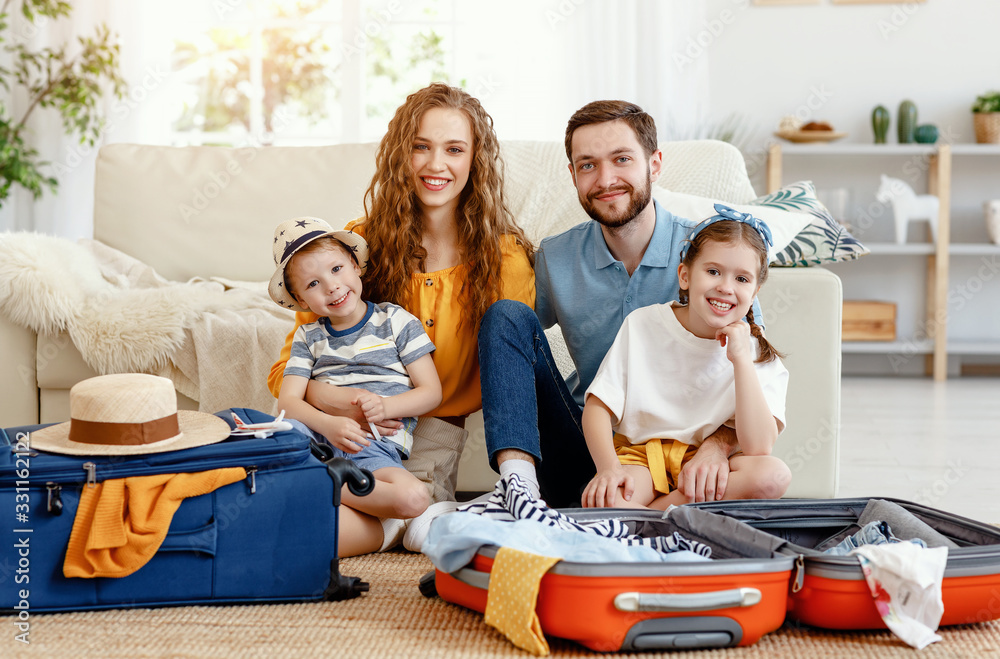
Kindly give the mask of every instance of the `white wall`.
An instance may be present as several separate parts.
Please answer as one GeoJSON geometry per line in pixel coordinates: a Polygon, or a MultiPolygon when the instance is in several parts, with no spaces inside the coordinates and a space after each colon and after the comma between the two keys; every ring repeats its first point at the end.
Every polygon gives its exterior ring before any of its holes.
{"type": "MultiPolygon", "coordinates": [[[[762,191],[763,145],[781,116],[816,105],[815,115],[850,133],[848,141],[870,141],[870,108],[882,102],[894,113],[900,99],[913,98],[920,110],[920,120],[937,122],[946,138],[968,142],[972,130],[968,108],[977,93],[1000,85],[1000,58],[992,53],[999,10],[993,0],[934,0],[912,5],[836,5],[820,0],[817,5],[761,7],[744,0],[514,0],[503,3],[463,0],[458,3],[456,69],[493,116],[502,139],[561,139],[567,118],[580,106],[599,97],[635,100],[656,118],[662,137],[699,134],[696,129],[735,112],[745,114],[757,129],[749,165],[757,188],[762,191]]],[[[88,235],[92,155],[79,158],[72,144],[46,145],[44,155],[54,162],[83,160],[63,182],[57,200],[49,192],[39,205],[24,199],[15,222],[0,212],[0,227],[32,227],[70,237],[88,235]]],[[[127,0],[95,0],[76,9],[75,15],[88,29],[94,20],[106,19],[121,36],[126,78],[140,86],[149,63],[150,26],[140,22],[127,0]]],[[[114,131],[105,141],[155,141],[155,103],[129,103],[124,119],[114,112],[114,131]]],[[[58,135],[58,128],[39,126],[43,133],[58,135]]]]}
{"type": "Polygon", "coordinates": [[[687,38],[688,26],[697,22],[702,10],[699,3],[656,0],[508,0],[503,3],[463,0],[458,4],[456,61],[457,77],[466,79],[468,91],[478,97],[493,118],[500,139],[562,141],[567,120],[578,108],[596,99],[623,99],[638,103],[662,126],[672,120],[687,124],[695,121],[696,98],[707,93],[707,61],[703,60],[679,71],[670,59],[673,47],[687,38]]]}
{"type": "MultiPolygon", "coordinates": [[[[736,111],[748,114],[760,130],[748,154],[748,167],[758,191],[764,192],[765,147],[782,116],[796,114],[803,120],[825,120],[848,135],[842,142],[873,143],[870,113],[880,103],[891,112],[890,142],[896,141],[897,107],[904,98],[916,102],[919,122],[937,124],[944,142],[974,143],[970,106],[978,94],[1000,87],[1000,57],[994,52],[1000,9],[993,0],[928,0],[924,3],[836,5],[824,0],[814,5],[758,7],[731,0],[708,0],[703,19],[701,57],[708,61],[709,91],[705,102],[714,114],[736,111]]],[[[855,235],[864,242],[892,241],[891,214],[873,200],[880,172],[905,179],[920,193],[926,188],[925,170],[911,157],[785,156],[783,183],[810,178],[820,187],[841,187],[849,191],[848,220],[855,225],[855,235]]],[[[901,340],[919,335],[924,313],[924,257],[867,256],[855,263],[839,264],[832,269],[844,279],[845,299],[885,299],[898,304],[897,334],[901,340]]],[[[996,286],[994,256],[951,256],[948,339],[996,342],[1000,319],[1000,287],[996,286]],[[969,282],[979,285],[971,302],[963,292],[969,282]]],[[[1000,196],[1000,156],[956,156],[953,160],[951,216],[953,242],[987,243],[981,203],[1000,196]]],[[[884,355],[845,358],[845,372],[886,371],[890,363],[884,355]]],[[[921,372],[923,359],[908,359],[900,372],[921,372]]],[[[909,242],[927,240],[914,229],[909,242]]],[[[950,371],[957,372],[957,359],[951,359],[950,371]]]]}
{"type": "Polygon", "coordinates": [[[995,0],[928,0],[922,3],[835,5],[828,0],[805,6],[753,6],[745,0],[707,0],[704,21],[710,25],[727,11],[733,16],[718,35],[701,36],[708,43],[702,56],[708,60],[709,88],[707,102],[713,113],[747,112],[761,129],[758,144],[775,129],[782,116],[800,113],[803,118],[829,121],[836,129],[850,133],[845,141],[872,143],[871,110],[878,104],[886,105],[892,116],[891,137],[894,142],[898,104],[910,98],[918,107],[918,123],[935,123],[944,139],[954,142],[974,142],[970,108],[977,95],[1000,86],[1000,58],[996,51],[1000,9],[995,0]]]}

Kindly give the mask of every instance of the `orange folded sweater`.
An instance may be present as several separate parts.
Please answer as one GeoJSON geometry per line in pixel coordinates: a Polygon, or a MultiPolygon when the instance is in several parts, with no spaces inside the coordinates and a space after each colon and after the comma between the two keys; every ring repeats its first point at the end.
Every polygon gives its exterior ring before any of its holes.
{"type": "Polygon", "coordinates": [[[235,467],[196,473],[167,474],[108,480],[91,487],[84,487],[68,545],[63,570],[65,577],[124,577],[136,572],[154,556],[165,538],[174,514],[185,498],[198,496],[246,478],[246,469],[235,467]]]}

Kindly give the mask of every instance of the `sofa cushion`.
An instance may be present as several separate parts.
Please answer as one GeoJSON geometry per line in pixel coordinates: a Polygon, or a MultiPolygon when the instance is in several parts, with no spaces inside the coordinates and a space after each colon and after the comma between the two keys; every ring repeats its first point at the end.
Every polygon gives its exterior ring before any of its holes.
{"type": "Polygon", "coordinates": [[[756,206],[749,204],[736,204],[688,194],[658,189],[654,195],[655,199],[673,214],[698,222],[717,214],[714,207],[718,203],[722,203],[738,211],[751,214],[765,222],[772,232],[773,244],[769,250],[772,263],[801,231],[811,223],[813,217],[805,213],[788,211],[766,206],[756,206]]]}
{"type": "Polygon", "coordinates": [[[775,192],[755,199],[752,204],[788,211],[808,213],[812,221],[798,233],[786,247],[776,254],[774,264],[784,266],[810,266],[824,263],[854,260],[870,252],[843,226],[837,222],[817,197],[812,181],[800,181],[788,185],[775,192]]]}
{"type": "Polygon", "coordinates": [[[137,259],[171,281],[185,281],[196,276],[218,276],[247,281],[266,281],[274,271],[270,245],[274,227],[284,220],[299,216],[317,216],[338,227],[362,214],[362,197],[374,171],[375,144],[353,144],[307,147],[172,147],[130,144],[114,144],[101,147],[96,163],[94,229],[96,239],[137,259]]]}
{"type": "MultiPolygon", "coordinates": [[[[511,141],[501,144],[505,166],[505,196],[509,208],[530,239],[536,243],[545,237],[559,233],[589,219],[579,202],[569,169],[563,143],[530,141],[511,141]]],[[[663,156],[663,167],[659,177],[652,186],[655,198],[669,191],[718,199],[728,204],[747,202],[756,196],[749,182],[741,153],[730,144],[711,140],[667,142],[660,146],[663,156]]]]}
{"type": "MultiPolygon", "coordinates": [[[[251,281],[267,281],[274,269],[269,247],[275,225],[295,216],[318,216],[337,228],[363,214],[363,196],[374,172],[375,144],[346,144],[333,146],[240,148],[112,144],[101,147],[96,164],[94,238],[139,260],[172,282],[212,276],[251,281]]],[[[501,142],[505,171],[505,197],[513,216],[534,242],[589,219],[578,203],[562,141],[501,142]]],[[[714,198],[731,203],[745,203],[755,197],[741,153],[731,144],[712,140],[675,141],[661,145],[664,167],[654,187],[714,198]]]]}

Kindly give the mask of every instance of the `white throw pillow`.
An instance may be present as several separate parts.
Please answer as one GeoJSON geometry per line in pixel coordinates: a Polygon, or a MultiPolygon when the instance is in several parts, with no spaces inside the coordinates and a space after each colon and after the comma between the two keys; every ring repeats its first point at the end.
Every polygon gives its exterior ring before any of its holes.
{"type": "Polygon", "coordinates": [[[776,255],[786,248],[802,229],[812,223],[813,217],[807,213],[790,212],[765,206],[746,204],[738,204],[655,188],[653,195],[657,202],[674,215],[685,218],[697,223],[717,214],[713,205],[720,203],[741,212],[749,213],[765,222],[771,230],[773,243],[769,250],[770,261],[774,261],[776,255]]]}

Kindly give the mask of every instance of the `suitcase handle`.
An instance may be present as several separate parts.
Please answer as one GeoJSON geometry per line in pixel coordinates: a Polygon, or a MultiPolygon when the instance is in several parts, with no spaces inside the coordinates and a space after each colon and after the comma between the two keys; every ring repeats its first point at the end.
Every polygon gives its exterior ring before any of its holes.
{"type": "MultiPolygon", "coordinates": [[[[625,592],[616,596],[614,602],[616,609],[626,612],[699,612],[738,607],[747,607],[757,605],[763,597],[759,589],[748,587],[729,590],[678,594],[625,592]]],[[[488,590],[491,574],[469,568],[462,568],[449,575],[469,586],[483,590],[488,590]]]]}
{"type": "Polygon", "coordinates": [[[467,585],[482,590],[488,590],[490,578],[489,572],[483,572],[469,568],[462,568],[454,572],[450,572],[450,576],[467,585]]]}
{"type": "Polygon", "coordinates": [[[617,610],[628,612],[698,612],[738,607],[747,607],[757,605],[762,599],[762,593],[756,588],[744,587],[730,590],[695,593],[647,593],[629,592],[621,593],[615,597],[614,603],[617,610]]]}
{"type": "Polygon", "coordinates": [[[192,552],[215,556],[217,545],[218,531],[215,519],[201,528],[186,531],[168,532],[163,541],[158,551],[192,552]]]}

